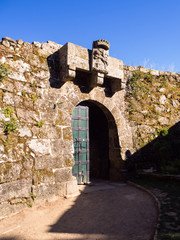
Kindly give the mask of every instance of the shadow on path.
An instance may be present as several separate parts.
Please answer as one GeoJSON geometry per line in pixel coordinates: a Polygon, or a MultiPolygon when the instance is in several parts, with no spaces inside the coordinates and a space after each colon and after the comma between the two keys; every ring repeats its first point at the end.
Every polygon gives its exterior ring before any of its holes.
{"type": "Polygon", "coordinates": [[[0,240],[68,240],[72,239],[80,240],[84,239],[93,240],[152,240],[153,238],[158,213],[156,203],[152,196],[143,191],[124,183],[97,182],[89,186],[81,186],[82,193],[78,197],[74,197],[67,199],[59,198],[53,202],[48,202],[41,205],[35,206],[31,209],[25,209],[20,213],[2,220],[0,223],[0,240]]]}
{"type": "Polygon", "coordinates": [[[50,228],[50,232],[59,233],[72,233],[101,235],[98,239],[116,239],[147,240],[153,239],[154,229],[157,217],[157,212],[156,205],[152,197],[140,190],[125,184],[116,184],[96,184],[93,186],[87,186],[83,193],[79,196],[72,207],[50,228]]]}

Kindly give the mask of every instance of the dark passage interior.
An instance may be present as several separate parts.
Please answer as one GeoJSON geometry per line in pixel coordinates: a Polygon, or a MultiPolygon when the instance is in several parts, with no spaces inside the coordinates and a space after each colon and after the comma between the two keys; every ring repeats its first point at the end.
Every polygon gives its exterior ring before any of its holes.
{"type": "Polygon", "coordinates": [[[109,139],[108,126],[108,122],[106,117],[102,110],[95,104],[91,102],[84,102],[85,105],[89,107],[89,129],[90,151],[90,180],[97,179],[104,179],[108,180],[109,178],[109,139]]]}

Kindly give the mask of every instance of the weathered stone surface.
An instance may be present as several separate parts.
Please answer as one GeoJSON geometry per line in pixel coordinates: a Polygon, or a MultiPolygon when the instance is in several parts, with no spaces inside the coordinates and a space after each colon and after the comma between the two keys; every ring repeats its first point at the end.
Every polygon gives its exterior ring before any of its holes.
{"type": "Polygon", "coordinates": [[[58,156],[63,154],[63,147],[65,147],[65,146],[64,142],[60,139],[51,139],[51,152],[52,156],[57,157],[58,157],[58,156]]]}
{"type": "Polygon", "coordinates": [[[51,48],[52,48],[56,51],[60,49],[60,48],[63,46],[52,41],[47,41],[47,42],[51,48]]]}
{"type": "Polygon", "coordinates": [[[39,136],[42,139],[61,139],[62,133],[62,132],[61,128],[55,127],[57,126],[47,125],[43,125],[41,129],[40,127],[39,136]]]}
{"type": "Polygon", "coordinates": [[[20,174],[22,170],[22,164],[20,162],[16,163],[4,162],[5,163],[0,163],[0,181],[1,183],[11,181],[18,180],[16,179],[20,178],[20,174]]]}
{"type": "Polygon", "coordinates": [[[10,119],[5,117],[5,116],[2,112],[3,110],[1,108],[0,115],[0,120],[2,121],[3,120],[7,120],[5,119],[10,120],[10,119]]]}
{"type": "Polygon", "coordinates": [[[55,185],[56,189],[57,196],[58,195],[63,197],[66,196],[67,192],[67,183],[65,182],[61,182],[63,183],[58,183],[55,185]]]}
{"type": "Polygon", "coordinates": [[[10,45],[9,41],[6,40],[2,40],[2,44],[6,47],[8,47],[6,48],[10,47],[10,45]]]}
{"type": "Polygon", "coordinates": [[[16,41],[14,39],[7,37],[3,37],[2,40],[5,40],[10,42],[16,44],[16,41]]]}
{"type": "Polygon", "coordinates": [[[22,203],[20,204],[11,205],[6,203],[2,204],[0,204],[0,219],[2,219],[9,216],[10,215],[14,213],[18,213],[19,212],[23,209],[27,207],[27,205],[22,203]]]}
{"type": "Polygon", "coordinates": [[[57,169],[55,172],[55,181],[56,183],[60,183],[70,181],[72,180],[72,168],[63,168],[61,169],[57,169]]]}
{"type": "MultiPolygon", "coordinates": [[[[23,159],[23,163],[22,164],[24,169],[27,170],[31,170],[33,166],[33,159],[28,155],[30,154],[26,154],[23,159]]],[[[31,172],[28,173],[31,174],[31,172]]]]}
{"type": "Polygon", "coordinates": [[[36,41],[35,41],[31,44],[34,44],[35,47],[41,48],[41,43],[36,41]]]}
{"type": "Polygon", "coordinates": [[[54,195],[56,194],[56,189],[54,184],[42,184],[39,186],[33,186],[33,193],[37,198],[42,199],[46,199],[50,198],[54,195]]]}
{"type": "Polygon", "coordinates": [[[50,154],[51,150],[50,145],[50,140],[48,139],[31,139],[33,140],[29,140],[28,139],[27,144],[32,151],[34,151],[34,153],[39,154],[44,154],[42,155],[50,154]]]}
{"type": "Polygon", "coordinates": [[[139,127],[140,131],[146,133],[144,134],[150,133],[154,133],[155,131],[156,130],[152,127],[145,125],[140,125],[139,127]]]}
{"type": "Polygon", "coordinates": [[[27,82],[27,81],[23,73],[19,72],[13,72],[10,77],[13,79],[18,81],[27,82]]]}
{"type": "Polygon", "coordinates": [[[5,64],[6,63],[6,59],[3,55],[0,60],[1,65],[2,64],[5,64]]]}
{"type": "Polygon", "coordinates": [[[0,84],[0,89],[2,89],[9,92],[13,92],[14,90],[14,86],[12,82],[5,80],[4,79],[3,83],[0,84]]]}
{"type": "Polygon", "coordinates": [[[24,109],[18,108],[16,108],[17,114],[17,116],[21,122],[35,123],[39,121],[39,114],[37,112],[24,109]]]}
{"type": "Polygon", "coordinates": [[[174,108],[178,108],[180,104],[177,100],[173,100],[172,103],[174,108]]]}
{"type": "Polygon", "coordinates": [[[53,182],[54,184],[54,179],[53,170],[52,169],[50,170],[44,169],[46,170],[41,170],[40,173],[40,177],[39,181],[44,184],[50,184],[50,186],[53,182]]]}
{"type": "Polygon", "coordinates": [[[14,101],[13,94],[11,93],[5,92],[3,98],[3,102],[8,105],[14,105],[14,101]]]}
{"type": "Polygon", "coordinates": [[[30,71],[30,64],[26,63],[22,60],[18,60],[14,61],[12,60],[8,62],[9,65],[17,71],[18,69],[18,72],[23,73],[26,71],[28,71],[26,72],[30,71]]]}
{"type": "Polygon", "coordinates": [[[26,126],[25,126],[22,128],[18,129],[19,133],[19,136],[22,137],[32,137],[32,134],[30,129],[26,126]]]}
{"type": "Polygon", "coordinates": [[[20,39],[16,41],[18,42],[17,43],[20,45],[24,44],[22,43],[24,42],[20,39]]]}
{"type": "Polygon", "coordinates": [[[77,185],[77,181],[75,177],[72,178],[75,178],[71,181],[68,181],[67,184],[66,189],[67,187],[66,194],[67,197],[72,195],[80,193],[79,192],[79,190],[77,185]]]}
{"type": "Polygon", "coordinates": [[[35,169],[37,170],[51,168],[61,168],[65,167],[65,163],[63,158],[60,156],[62,155],[60,155],[56,157],[49,155],[47,156],[41,156],[36,158],[35,161],[35,169]]]}
{"type": "Polygon", "coordinates": [[[0,198],[2,202],[12,198],[19,197],[30,197],[31,187],[31,179],[25,180],[24,178],[23,180],[19,180],[14,182],[6,183],[0,185],[0,198]]]}
{"type": "Polygon", "coordinates": [[[168,119],[165,117],[159,117],[158,120],[161,125],[168,125],[169,123],[169,119],[168,119]]]}
{"type": "Polygon", "coordinates": [[[49,71],[40,70],[42,71],[32,72],[32,74],[33,76],[41,79],[49,79],[50,75],[49,71]]]}
{"type": "Polygon", "coordinates": [[[161,95],[159,100],[160,104],[164,105],[166,103],[166,99],[167,100],[165,95],[161,95]]]}

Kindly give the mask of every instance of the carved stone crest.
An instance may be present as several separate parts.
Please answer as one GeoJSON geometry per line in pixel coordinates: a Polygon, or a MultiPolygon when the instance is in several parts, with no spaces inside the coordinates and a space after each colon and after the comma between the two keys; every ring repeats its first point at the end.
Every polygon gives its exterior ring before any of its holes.
{"type": "Polygon", "coordinates": [[[109,55],[109,49],[110,43],[105,40],[100,39],[102,40],[93,41],[92,58],[92,71],[98,72],[102,73],[107,74],[108,59],[109,55]]]}

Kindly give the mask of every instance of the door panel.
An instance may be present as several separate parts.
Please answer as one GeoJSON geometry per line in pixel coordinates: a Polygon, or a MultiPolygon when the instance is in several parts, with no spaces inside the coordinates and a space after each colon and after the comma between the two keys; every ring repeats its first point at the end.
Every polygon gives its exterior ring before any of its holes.
{"type": "Polygon", "coordinates": [[[73,175],[77,178],[78,184],[82,184],[90,182],[89,181],[89,108],[86,106],[76,106],[74,110],[72,116],[72,129],[73,133],[74,151],[74,156],[75,164],[72,169],[72,171],[73,175]]]}

